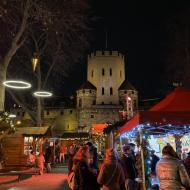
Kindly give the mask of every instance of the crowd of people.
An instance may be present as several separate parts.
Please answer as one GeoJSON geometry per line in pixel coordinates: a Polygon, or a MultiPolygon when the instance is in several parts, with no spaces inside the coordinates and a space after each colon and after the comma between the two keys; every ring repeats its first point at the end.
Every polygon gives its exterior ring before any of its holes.
{"type": "MultiPolygon", "coordinates": [[[[134,145],[128,145],[124,146],[121,155],[118,154],[118,152],[111,148],[106,150],[104,162],[98,165],[98,160],[97,149],[90,142],[82,146],[81,146],[70,156],[68,166],[69,171],[68,176],[68,181],[69,185],[72,190],[135,190],[139,190],[141,185],[138,180],[138,173],[136,167],[136,156],[134,152],[134,145]]],[[[189,190],[190,186],[190,153],[186,160],[181,160],[177,155],[172,146],[168,144],[163,149],[162,153],[163,155],[161,159],[157,156],[156,156],[154,151],[151,151],[151,166],[152,175],[157,176],[160,186],[156,185],[151,187],[151,189],[170,190],[189,190]]]]}
{"type": "Polygon", "coordinates": [[[54,157],[53,148],[51,146],[47,146],[45,152],[45,154],[41,151],[38,156],[36,155],[35,154],[33,150],[29,153],[27,160],[28,167],[29,166],[36,168],[39,168],[39,173],[41,176],[44,172],[44,168],[46,165],[46,171],[47,173],[51,172],[51,165],[54,161],[54,157]]]}
{"type": "MultiPolygon", "coordinates": [[[[46,146],[44,155],[41,151],[37,157],[32,150],[30,153],[27,161],[29,165],[39,168],[39,173],[43,174],[45,165],[46,167],[46,173],[51,172],[51,164],[55,161],[58,163],[68,163],[68,179],[69,187],[73,190],[139,190],[141,185],[140,184],[138,172],[137,167],[137,157],[134,150],[136,145],[130,144],[123,146],[122,150],[122,154],[111,148],[107,149],[105,153],[105,158],[101,162],[98,158],[97,148],[90,142],[83,145],[78,145],[74,144],[67,148],[64,144],[58,144],[54,147],[46,146]]],[[[152,149],[151,154],[151,175],[156,177],[159,181],[159,187],[157,184],[152,186],[151,189],[170,190],[190,190],[190,153],[182,159],[181,160],[170,144],[167,144],[162,151],[162,158],[160,159],[152,149]]]]}

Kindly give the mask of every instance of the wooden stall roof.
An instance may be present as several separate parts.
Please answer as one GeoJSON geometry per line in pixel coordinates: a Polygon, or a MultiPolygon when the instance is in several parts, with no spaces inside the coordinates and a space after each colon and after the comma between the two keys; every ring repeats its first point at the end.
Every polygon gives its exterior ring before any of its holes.
{"type": "Polygon", "coordinates": [[[72,140],[77,139],[89,139],[90,138],[90,134],[87,132],[66,132],[68,133],[63,133],[61,137],[62,139],[69,140],[74,139],[72,140]]]}
{"type": "Polygon", "coordinates": [[[20,128],[16,128],[15,134],[16,133],[17,135],[21,134],[19,135],[30,136],[38,136],[36,137],[45,136],[51,136],[51,131],[50,127],[24,127],[20,128]]]}

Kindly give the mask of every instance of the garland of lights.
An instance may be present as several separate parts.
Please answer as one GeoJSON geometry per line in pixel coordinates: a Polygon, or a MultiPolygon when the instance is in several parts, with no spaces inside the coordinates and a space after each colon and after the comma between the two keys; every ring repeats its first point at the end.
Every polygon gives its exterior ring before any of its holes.
{"type": "MultiPolygon", "coordinates": [[[[15,131],[15,129],[13,121],[11,117],[9,116],[11,115],[6,112],[0,112],[0,128],[3,123],[4,123],[8,125],[8,129],[10,129],[10,131],[15,131]]],[[[2,129],[1,133],[3,134],[4,132],[2,129]]]]}
{"type": "Polygon", "coordinates": [[[4,81],[3,84],[5,86],[9,88],[18,89],[26,89],[31,88],[31,84],[27,82],[18,80],[6,80],[8,81],[4,81]]]}
{"type": "Polygon", "coordinates": [[[52,95],[52,93],[47,91],[37,91],[33,93],[34,96],[39,97],[51,97],[52,95]]]}
{"type": "Polygon", "coordinates": [[[118,128],[123,126],[127,121],[126,119],[118,121],[117,121],[113,124],[109,124],[108,127],[104,128],[103,132],[105,133],[103,134],[108,134],[113,130],[117,130],[118,128]]]}

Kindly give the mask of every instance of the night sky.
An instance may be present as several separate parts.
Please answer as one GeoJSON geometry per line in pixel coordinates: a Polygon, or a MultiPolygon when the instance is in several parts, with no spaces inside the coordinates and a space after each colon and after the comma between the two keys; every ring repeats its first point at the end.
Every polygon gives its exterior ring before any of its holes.
{"type": "MultiPolygon", "coordinates": [[[[101,50],[105,49],[106,30],[108,35],[108,50],[119,50],[125,55],[126,65],[126,78],[136,87],[139,92],[140,99],[150,98],[154,98],[162,96],[160,92],[162,88],[166,88],[161,74],[164,72],[164,65],[165,47],[168,36],[167,29],[167,25],[170,19],[190,8],[190,1],[176,0],[169,1],[165,0],[142,1],[134,0],[91,0],[91,8],[93,13],[97,18],[95,22],[91,23],[91,38],[90,47],[88,53],[95,50],[101,50]]],[[[76,73],[77,80],[76,87],[80,86],[86,79],[86,75],[85,64],[82,66],[77,66],[76,73]]]]}

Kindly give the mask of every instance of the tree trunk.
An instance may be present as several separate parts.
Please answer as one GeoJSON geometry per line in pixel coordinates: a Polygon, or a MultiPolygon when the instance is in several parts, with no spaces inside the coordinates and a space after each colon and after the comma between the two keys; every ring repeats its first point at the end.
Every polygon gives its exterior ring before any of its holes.
{"type": "Polygon", "coordinates": [[[5,86],[3,85],[3,81],[7,80],[6,79],[6,72],[7,68],[2,64],[0,68],[0,112],[3,111],[4,111],[4,107],[5,97],[5,86]]]}
{"type": "MultiPolygon", "coordinates": [[[[40,127],[41,127],[42,123],[42,117],[41,119],[42,113],[42,109],[41,98],[39,97],[37,97],[37,126],[40,127]]],[[[38,91],[42,90],[41,89],[41,74],[40,63],[38,63],[37,68],[37,73],[38,87],[38,91]]]]}

